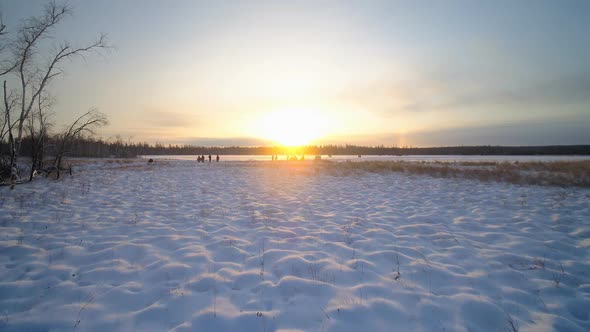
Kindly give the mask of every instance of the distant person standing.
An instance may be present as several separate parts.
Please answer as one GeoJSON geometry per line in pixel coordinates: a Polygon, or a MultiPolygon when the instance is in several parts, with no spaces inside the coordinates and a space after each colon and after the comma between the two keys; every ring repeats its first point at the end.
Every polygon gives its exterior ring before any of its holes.
{"type": "Polygon", "coordinates": [[[208,156],[209,163],[211,163],[212,159],[212,157],[210,153],[208,156]]]}
{"type": "Polygon", "coordinates": [[[218,155],[216,155],[216,162],[219,162],[220,158],[220,156],[218,155]]]}

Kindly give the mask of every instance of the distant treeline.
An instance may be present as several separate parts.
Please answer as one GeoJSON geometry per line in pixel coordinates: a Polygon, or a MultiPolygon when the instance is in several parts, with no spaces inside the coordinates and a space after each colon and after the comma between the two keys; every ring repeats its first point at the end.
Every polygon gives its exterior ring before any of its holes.
{"type": "MultiPolygon", "coordinates": [[[[274,154],[287,155],[295,154],[316,155],[590,155],[590,145],[523,146],[464,146],[442,147],[428,147],[424,148],[410,147],[367,146],[347,145],[334,145],[304,146],[295,148],[279,147],[243,147],[239,146],[217,147],[196,146],[192,145],[155,144],[128,142],[117,140],[106,141],[101,139],[76,139],[65,154],[71,157],[119,157],[128,158],[143,155],[206,155],[210,154],[231,155],[270,155],[274,154]]],[[[26,156],[30,155],[30,139],[24,138],[22,148],[21,155],[26,156]]],[[[48,155],[51,155],[54,139],[47,137],[48,155]]]]}

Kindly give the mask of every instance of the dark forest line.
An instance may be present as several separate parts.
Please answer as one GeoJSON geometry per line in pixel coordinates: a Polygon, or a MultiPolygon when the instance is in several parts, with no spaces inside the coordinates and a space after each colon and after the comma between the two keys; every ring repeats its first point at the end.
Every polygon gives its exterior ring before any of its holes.
{"type": "MultiPolygon", "coordinates": [[[[206,155],[211,154],[218,155],[270,155],[274,154],[287,155],[295,154],[316,155],[590,155],[590,145],[563,145],[541,146],[458,146],[436,147],[403,147],[343,145],[313,145],[297,147],[253,147],[235,146],[217,147],[188,145],[156,144],[125,142],[121,140],[111,141],[96,139],[81,138],[74,140],[65,155],[71,157],[90,157],[105,158],[109,157],[122,158],[131,158],[142,155],[206,155]]],[[[26,137],[23,141],[21,155],[26,156],[30,155],[31,141],[26,137]]],[[[48,136],[47,141],[47,155],[52,155],[52,147],[58,143],[48,136]]],[[[1,149],[7,149],[4,145],[1,149]]]]}

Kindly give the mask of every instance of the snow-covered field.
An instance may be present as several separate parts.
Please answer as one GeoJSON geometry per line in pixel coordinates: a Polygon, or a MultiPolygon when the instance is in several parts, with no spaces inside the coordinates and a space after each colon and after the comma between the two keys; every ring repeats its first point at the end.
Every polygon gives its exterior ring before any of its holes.
{"type": "Polygon", "coordinates": [[[59,181],[40,179],[14,189],[0,188],[0,331],[446,331],[590,331],[590,190],[582,189],[515,185],[389,173],[373,173],[335,176],[312,163],[226,162],[199,165],[192,161],[157,161],[152,166],[141,160],[130,163],[90,163],[59,181]]]}

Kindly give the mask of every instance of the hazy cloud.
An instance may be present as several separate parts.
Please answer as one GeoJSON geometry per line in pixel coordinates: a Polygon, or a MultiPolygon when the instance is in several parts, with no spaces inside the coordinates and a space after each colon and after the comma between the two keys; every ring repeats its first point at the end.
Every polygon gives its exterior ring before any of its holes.
{"type": "Polygon", "coordinates": [[[273,145],[271,141],[266,140],[257,138],[247,137],[231,137],[225,138],[203,137],[185,137],[167,141],[167,143],[176,144],[188,144],[198,146],[266,146],[273,145]]]}
{"type": "Polygon", "coordinates": [[[172,110],[156,109],[147,109],[141,112],[141,119],[138,119],[147,126],[156,126],[162,128],[188,128],[196,126],[198,122],[194,115],[187,112],[181,112],[172,110]]]}
{"type": "MultiPolygon", "coordinates": [[[[454,93],[447,102],[437,104],[429,105],[433,109],[443,109],[490,106],[507,105],[524,107],[553,106],[572,104],[588,103],[590,106],[590,76],[576,76],[544,81],[520,88],[510,88],[503,86],[483,91],[479,91],[474,93],[462,93],[459,91],[450,91],[454,93]]],[[[528,111],[536,111],[532,109],[528,111]]]]}
{"type": "Polygon", "coordinates": [[[590,144],[590,120],[575,122],[564,122],[556,121],[541,123],[525,123],[476,127],[459,128],[451,129],[417,132],[406,135],[405,139],[415,146],[438,146],[461,145],[557,145],[580,144],[590,144]]]}
{"type": "MultiPolygon", "coordinates": [[[[497,106],[515,106],[524,107],[555,106],[575,104],[590,104],[590,73],[586,75],[567,76],[556,78],[548,78],[542,81],[532,82],[526,85],[515,85],[508,76],[504,83],[491,84],[488,82],[474,83],[461,77],[443,76],[426,77],[419,79],[402,81],[398,80],[386,80],[378,81],[348,89],[340,94],[339,98],[370,108],[381,114],[386,115],[395,112],[419,112],[480,107],[487,107],[497,111],[503,110],[497,106]]],[[[535,108],[526,110],[535,113],[535,108]]]]}

